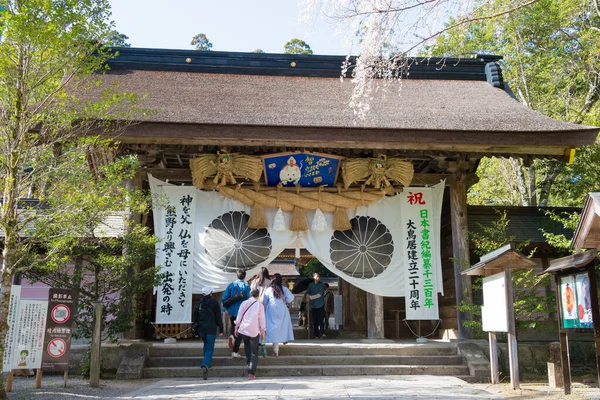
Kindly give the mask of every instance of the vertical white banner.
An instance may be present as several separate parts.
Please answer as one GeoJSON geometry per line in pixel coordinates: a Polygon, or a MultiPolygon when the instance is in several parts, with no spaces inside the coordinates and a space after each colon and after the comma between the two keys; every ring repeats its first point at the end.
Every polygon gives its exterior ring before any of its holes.
{"type": "Polygon", "coordinates": [[[437,278],[436,274],[438,270],[436,263],[435,248],[434,230],[432,226],[434,221],[434,201],[431,188],[414,188],[408,187],[400,195],[402,199],[400,212],[402,218],[404,263],[406,267],[405,298],[406,320],[439,320],[437,278]]]}
{"type": "Polygon", "coordinates": [[[156,248],[156,261],[160,268],[161,280],[157,292],[156,323],[191,323],[192,300],[194,239],[193,230],[196,208],[195,199],[196,187],[190,186],[176,187],[172,186],[167,193],[163,192],[159,207],[154,207],[156,232],[159,239],[156,248]]]}
{"type": "Polygon", "coordinates": [[[21,300],[19,303],[18,317],[15,326],[15,340],[14,353],[12,359],[12,369],[36,369],[40,368],[42,359],[48,301],[36,300],[21,300]]]}
{"type": "Polygon", "coordinates": [[[15,321],[17,320],[19,304],[21,293],[21,285],[12,285],[9,304],[9,309],[7,319],[8,329],[5,341],[3,364],[3,372],[10,372],[12,359],[14,353],[16,332],[15,321]]]}

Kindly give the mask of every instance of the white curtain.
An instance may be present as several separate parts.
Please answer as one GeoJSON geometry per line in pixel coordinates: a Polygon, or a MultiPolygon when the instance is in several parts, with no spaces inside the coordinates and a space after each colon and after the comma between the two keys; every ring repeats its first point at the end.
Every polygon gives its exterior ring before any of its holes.
{"type": "MultiPolygon", "coordinates": [[[[369,205],[347,210],[353,228],[348,231],[332,231],[333,213],[323,213],[327,223],[324,230],[319,232],[311,230],[297,233],[288,230],[274,231],[273,223],[277,209],[264,208],[268,229],[249,229],[247,225],[252,209],[240,202],[223,196],[217,192],[204,192],[188,186],[184,188],[193,192],[195,206],[192,233],[192,260],[186,273],[193,279],[189,280],[192,293],[199,293],[204,286],[211,286],[217,291],[223,291],[229,283],[236,279],[236,269],[244,269],[248,278],[255,274],[261,266],[267,267],[277,255],[299,238],[307,250],[317,258],[327,268],[351,284],[373,294],[391,297],[404,297],[407,293],[407,231],[402,215],[407,212],[406,197],[410,191],[427,192],[427,208],[431,227],[430,241],[431,251],[431,277],[436,295],[443,292],[440,251],[440,227],[444,182],[430,188],[405,188],[403,194],[385,198],[369,205]]],[[[160,250],[164,248],[165,232],[165,203],[178,203],[183,188],[163,182],[149,176],[153,199],[155,234],[162,240],[157,245],[157,265],[165,263],[160,250]]],[[[315,211],[308,211],[307,215],[309,226],[315,215],[315,211]]],[[[287,228],[291,219],[291,213],[283,213],[287,228]]]]}
{"type": "MultiPolygon", "coordinates": [[[[324,232],[304,231],[299,236],[307,250],[317,258],[325,267],[353,285],[376,295],[392,297],[404,297],[407,275],[406,258],[406,230],[402,223],[402,213],[406,206],[401,195],[386,197],[368,205],[347,211],[353,227],[351,231],[333,231],[332,227],[333,213],[324,213],[328,223],[324,232]]],[[[439,243],[441,212],[443,198],[444,182],[430,188],[432,203],[427,205],[433,217],[431,223],[432,235],[432,267],[435,273],[436,292],[443,293],[439,243]]],[[[413,190],[421,190],[425,188],[405,188],[403,194],[413,190]]],[[[309,221],[313,218],[315,212],[309,212],[309,221]]]]}

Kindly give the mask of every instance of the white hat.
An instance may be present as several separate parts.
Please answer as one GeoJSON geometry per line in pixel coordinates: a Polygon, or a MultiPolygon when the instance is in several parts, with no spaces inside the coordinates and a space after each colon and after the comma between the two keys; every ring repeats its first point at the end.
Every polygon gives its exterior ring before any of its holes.
{"type": "Polygon", "coordinates": [[[211,294],[214,291],[212,287],[208,286],[207,287],[203,287],[201,290],[202,295],[207,296],[211,294]]]}

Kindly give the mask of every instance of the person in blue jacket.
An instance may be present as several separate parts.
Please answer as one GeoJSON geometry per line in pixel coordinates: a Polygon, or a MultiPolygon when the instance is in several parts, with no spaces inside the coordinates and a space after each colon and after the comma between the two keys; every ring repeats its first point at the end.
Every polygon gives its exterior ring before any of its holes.
{"type": "Polygon", "coordinates": [[[241,357],[239,350],[242,339],[241,336],[234,336],[235,322],[238,315],[239,308],[242,302],[250,298],[250,286],[244,280],[246,276],[246,272],[242,270],[237,270],[237,280],[228,285],[223,295],[222,300],[225,309],[230,317],[231,324],[229,340],[229,347],[232,351],[232,357],[241,357]],[[231,304],[225,305],[230,298],[235,301],[231,304]]]}

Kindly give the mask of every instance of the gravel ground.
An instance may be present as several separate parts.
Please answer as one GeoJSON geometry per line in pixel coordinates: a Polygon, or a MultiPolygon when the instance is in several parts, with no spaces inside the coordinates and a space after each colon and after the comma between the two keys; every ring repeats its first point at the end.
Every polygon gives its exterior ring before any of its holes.
{"type": "Polygon", "coordinates": [[[125,398],[126,394],[158,381],[149,379],[128,381],[120,380],[101,380],[99,388],[93,388],[89,386],[89,380],[78,377],[69,377],[67,388],[63,388],[63,376],[44,376],[42,380],[42,386],[39,390],[34,388],[35,382],[35,377],[15,377],[13,381],[13,391],[7,395],[9,399],[20,400],[52,400],[75,399],[118,399],[125,398]]]}
{"type": "MultiPolygon", "coordinates": [[[[63,376],[45,376],[42,381],[42,388],[34,389],[35,377],[15,377],[13,384],[13,391],[7,395],[10,400],[30,400],[99,399],[127,399],[127,394],[160,381],[151,379],[130,381],[112,380],[101,380],[99,388],[91,388],[88,381],[75,376],[69,379],[67,388],[63,388],[63,376]]],[[[600,390],[596,385],[592,386],[579,383],[573,384],[571,396],[565,396],[562,389],[552,389],[547,384],[539,383],[521,383],[521,390],[512,390],[509,383],[502,383],[497,385],[485,384],[473,384],[477,388],[486,391],[497,396],[498,399],[569,400],[579,400],[600,399],[600,390]]]]}
{"type": "Polygon", "coordinates": [[[564,388],[550,388],[547,383],[520,383],[521,390],[512,390],[510,383],[501,383],[496,385],[486,384],[473,384],[478,388],[497,395],[500,398],[516,400],[514,399],[565,400],[579,400],[600,399],[600,390],[597,385],[588,385],[580,383],[573,383],[572,388],[571,395],[564,395],[564,388]]]}

